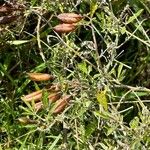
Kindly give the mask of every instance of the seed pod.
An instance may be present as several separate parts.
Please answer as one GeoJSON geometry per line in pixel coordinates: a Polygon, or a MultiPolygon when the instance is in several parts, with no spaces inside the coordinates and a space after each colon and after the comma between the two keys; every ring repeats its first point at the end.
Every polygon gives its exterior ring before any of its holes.
{"type": "Polygon", "coordinates": [[[50,94],[48,97],[48,98],[50,102],[54,102],[58,100],[58,98],[59,100],[62,95],[62,92],[57,92],[59,93],[50,94]]]}
{"type": "MultiPolygon", "coordinates": [[[[58,98],[59,100],[62,95],[62,92],[57,92],[59,93],[54,93],[49,95],[48,98],[50,103],[52,103],[58,100],[58,98]]],[[[42,101],[41,101],[35,104],[35,110],[38,111],[42,109],[43,105],[42,101]]]]}
{"type": "Polygon", "coordinates": [[[73,13],[63,13],[59,15],[56,17],[64,23],[68,23],[71,24],[72,23],[76,23],[80,21],[83,17],[81,15],[73,13]]]}
{"type": "Polygon", "coordinates": [[[28,99],[41,93],[42,93],[42,90],[38,90],[38,91],[33,92],[23,97],[24,99],[28,99]]]}
{"type": "Polygon", "coordinates": [[[27,102],[31,102],[32,100],[36,102],[37,101],[39,101],[42,97],[42,90],[38,90],[40,91],[33,92],[21,98],[23,100],[27,102]]]}
{"type": "Polygon", "coordinates": [[[53,80],[54,78],[52,75],[43,73],[27,73],[27,74],[32,81],[42,81],[53,80]]]}
{"type": "Polygon", "coordinates": [[[53,114],[57,114],[62,112],[68,104],[71,98],[71,96],[70,95],[66,95],[61,98],[61,99],[56,102],[56,106],[54,112],[53,110],[53,114]]]}
{"type": "Polygon", "coordinates": [[[60,24],[58,25],[57,25],[53,28],[56,32],[61,33],[68,33],[74,31],[76,27],[74,24],[60,24]]]}
{"type": "Polygon", "coordinates": [[[19,17],[17,16],[11,15],[13,16],[4,16],[0,17],[0,24],[6,24],[10,23],[14,21],[19,17]]]}

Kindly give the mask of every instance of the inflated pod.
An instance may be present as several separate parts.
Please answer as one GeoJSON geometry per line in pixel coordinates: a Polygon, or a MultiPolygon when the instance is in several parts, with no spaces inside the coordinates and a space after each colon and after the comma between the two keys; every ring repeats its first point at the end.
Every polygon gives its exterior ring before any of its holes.
{"type": "Polygon", "coordinates": [[[66,23],[70,24],[79,22],[83,17],[79,14],[71,13],[64,13],[60,14],[56,17],[64,23],[66,23]]]}
{"type": "Polygon", "coordinates": [[[56,106],[53,112],[53,114],[57,114],[62,112],[69,103],[70,99],[71,101],[71,96],[69,95],[64,95],[63,97],[56,102],[56,106]]]}
{"type": "Polygon", "coordinates": [[[63,23],[63,24],[56,25],[53,29],[55,29],[53,30],[59,33],[68,33],[74,31],[76,27],[75,24],[67,24],[63,23]]]}
{"type": "MultiPolygon", "coordinates": [[[[48,98],[50,103],[52,103],[58,100],[58,98],[59,100],[62,95],[62,93],[60,92],[57,93],[49,94],[48,98]]],[[[35,110],[38,111],[42,109],[43,105],[42,101],[38,102],[35,104],[35,110]]]]}
{"type": "Polygon", "coordinates": [[[52,75],[44,73],[27,73],[28,77],[29,75],[30,80],[35,81],[42,81],[53,80],[54,78],[52,75]]]}
{"type": "Polygon", "coordinates": [[[37,101],[38,101],[42,98],[42,94],[43,90],[38,90],[40,91],[36,91],[24,96],[24,97],[21,98],[22,100],[28,102],[32,101],[32,100],[36,102],[37,101]]]}

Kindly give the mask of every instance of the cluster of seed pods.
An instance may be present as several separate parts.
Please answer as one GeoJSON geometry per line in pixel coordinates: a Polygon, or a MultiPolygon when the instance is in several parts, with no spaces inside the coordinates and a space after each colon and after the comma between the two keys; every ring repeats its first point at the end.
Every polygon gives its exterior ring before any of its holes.
{"type": "Polygon", "coordinates": [[[53,28],[54,30],[55,31],[59,33],[67,33],[71,32],[75,30],[78,22],[83,18],[80,14],[70,13],[61,13],[63,14],[59,14],[57,17],[62,23],[58,25],[57,25],[53,28]]]}
{"type": "MultiPolygon", "coordinates": [[[[46,92],[48,95],[48,99],[49,103],[54,103],[55,101],[54,109],[52,113],[54,114],[58,114],[62,112],[69,103],[69,102],[71,99],[71,95],[67,95],[63,94],[61,90],[61,86],[58,84],[52,84],[49,88],[45,88],[37,91],[35,91],[29,94],[22,97],[21,99],[26,102],[30,102],[34,101],[35,102],[34,109],[37,112],[43,109],[42,96],[43,98],[43,92],[46,92]]],[[[36,82],[52,80],[55,78],[52,75],[44,73],[27,73],[27,74],[30,79],[31,80],[36,82]]]]}

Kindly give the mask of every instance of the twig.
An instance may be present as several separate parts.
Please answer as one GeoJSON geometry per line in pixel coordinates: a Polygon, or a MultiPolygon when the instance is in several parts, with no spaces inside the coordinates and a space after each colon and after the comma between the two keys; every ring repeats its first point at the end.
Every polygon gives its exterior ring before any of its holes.
{"type": "Polygon", "coordinates": [[[77,149],[79,150],[80,149],[79,146],[79,139],[78,135],[77,122],[75,118],[75,125],[76,131],[77,143],[77,149]]]}
{"type": "MultiPolygon", "coordinates": [[[[98,49],[96,38],[95,33],[93,28],[91,26],[92,32],[92,33],[94,44],[95,49],[97,57],[97,64],[99,70],[100,68],[101,72],[103,70],[101,61],[100,60],[98,49]]],[[[92,26],[92,23],[91,24],[92,26]]]]}
{"type": "Polygon", "coordinates": [[[143,87],[135,87],[127,85],[121,84],[121,83],[117,85],[113,85],[113,87],[120,88],[125,88],[129,89],[133,91],[142,91],[145,92],[143,91],[148,92],[150,93],[150,89],[143,87]]]}
{"type": "Polygon", "coordinates": [[[38,46],[40,53],[41,56],[44,62],[45,62],[45,57],[43,53],[41,44],[40,35],[40,28],[41,18],[42,20],[41,16],[39,16],[37,26],[37,38],[38,46]]]}
{"type": "MultiPolygon", "coordinates": [[[[117,102],[112,102],[108,103],[109,105],[121,103],[119,104],[128,104],[131,103],[129,104],[134,103],[139,103],[139,101],[124,101],[120,102],[121,101],[117,102]]],[[[150,103],[150,100],[140,100],[144,103],[150,103]]]]}

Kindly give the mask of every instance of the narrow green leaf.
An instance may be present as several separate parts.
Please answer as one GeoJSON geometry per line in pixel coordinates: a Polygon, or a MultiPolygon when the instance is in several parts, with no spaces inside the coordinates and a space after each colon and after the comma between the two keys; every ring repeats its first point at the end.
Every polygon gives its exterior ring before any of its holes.
{"type": "Polygon", "coordinates": [[[101,113],[97,111],[96,112],[95,110],[94,115],[102,118],[108,120],[110,118],[108,113],[106,113],[106,111],[102,113],[101,113]]]}
{"type": "Polygon", "coordinates": [[[0,150],[2,150],[2,147],[0,143],[0,150]]]}
{"type": "Polygon", "coordinates": [[[119,79],[123,68],[123,64],[120,64],[118,68],[118,75],[117,75],[118,77],[119,79]]]}
{"type": "Polygon", "coordinates": [[[140,16],[143,11],[143,9],[140,9],[139,11],[129,18],[126,24],[128,24],[132,22],[139,16],[140,16]]]}
{"type": "Polygon", "coordinates": [[[100,105],[102,105],[105,110],[108,110],[108,105],[106,95],[106,91],[104,90],[105,91],[100,91],[99,94],[98,92],[96,96],[98,101],[100,105]]]}
{"type": "Polygon", "coordinates": [[[122,35],[126,33],[126,27],[124,26],[122,27],[121,28],[121,33],[122,35]]]}
{"type": "Polygon", "coordinates": [[[98,7],[97,1],[95,0],[93,0],[90,5],[90,17],[92,18],[94,14],[98,7]]]}
{"type": "Polygon", "coordinates": [[[13,45],[20,45],[31,41],[27,40],[15,40],[13,41],[9,41],[7,42],[13,45]]]}
{"type": "Polygon", "coordinates": [[[48,150],[53,150],[55,146],[61,137],[61,134],[59,134],[55,140],[51,145],[48,150]]]}
{"type": "Polygon", "coordinates": [[[131,121],[129,124],[132,129],[134,129],[138,127],[139,123],[139,119],[140,118],[136,117],[132,120],[131,121]]]}
{"type": "Polygon", "coordinates": [[[83,73],[88,74],[88,71],[86,62],[81,62],[83,63],[79,63],[78,65],[79,71],[80,69],[83,73]]]}
{"type": "Polygon", "coordinates": [[[107,129],[107,134],[106,132],[107,136],[108,136],[114,132],[117,128],[117,126],[112,126],[112,127],[107,129]]]}
{"type": "Polygon", "coordinates": [[[86,139],[90,138],[91,134],[94,132],[97,127],[97,120],[95,120],[91,121],[87,126],[86,124],[85,131],[85,135],[86,139]]]}

